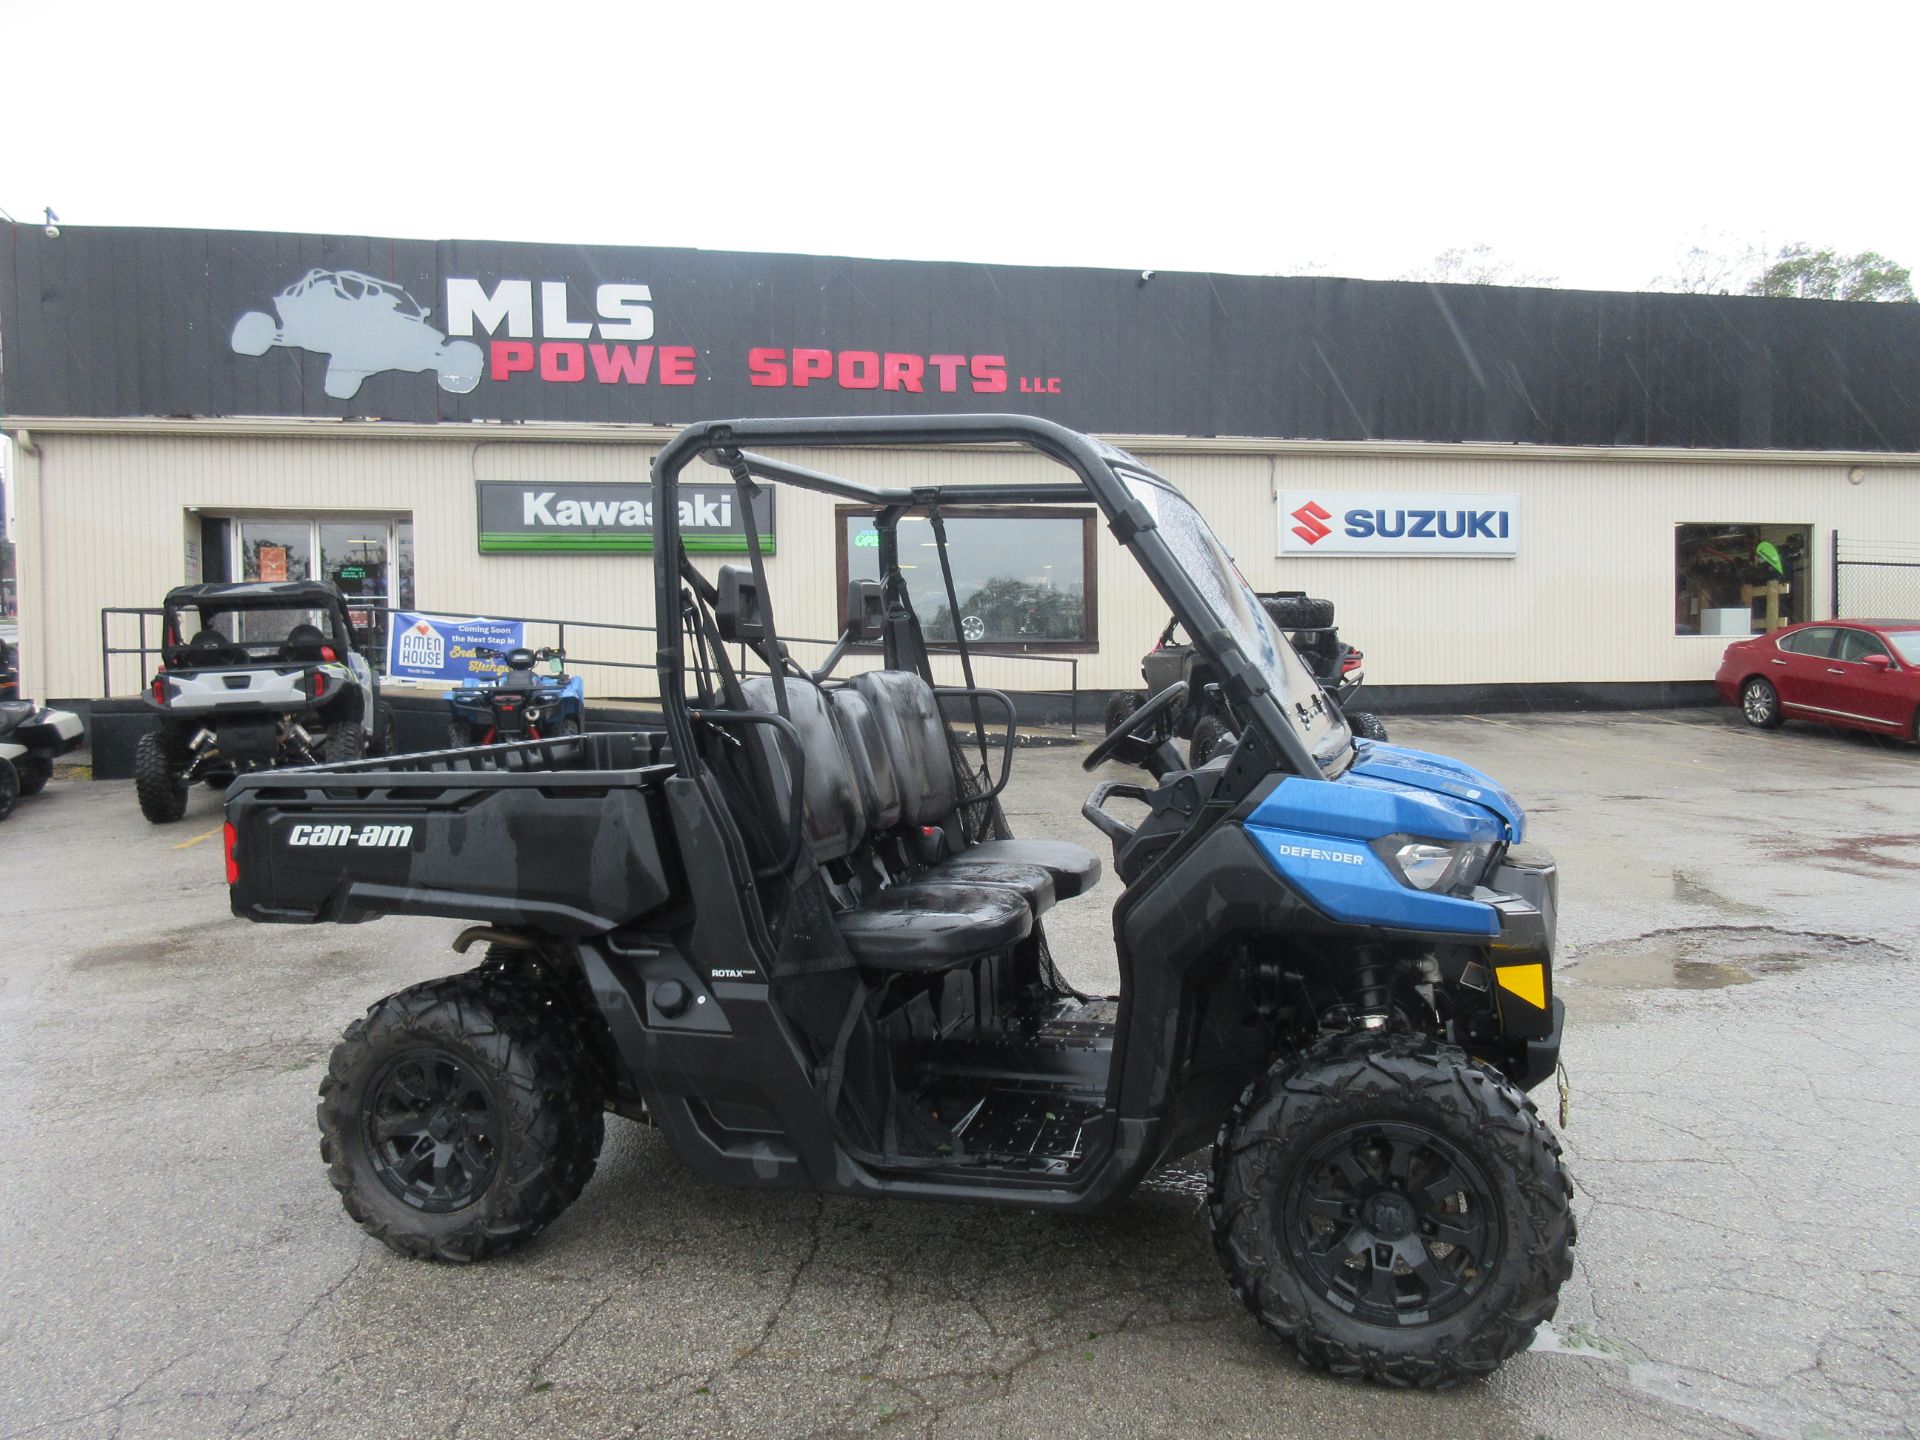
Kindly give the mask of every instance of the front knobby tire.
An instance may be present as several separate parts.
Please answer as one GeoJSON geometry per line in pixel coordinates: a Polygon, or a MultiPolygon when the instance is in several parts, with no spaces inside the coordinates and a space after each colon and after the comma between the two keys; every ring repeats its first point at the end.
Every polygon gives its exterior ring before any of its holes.
{"type": "Polygon", "coordinates": [[[537,1236],[578,1196],[594,1169],[603,1134],[597,1082],[558,1013],[524,988],[475,973],[411,987],[378,1003],[349,1027],[330,1060],[318,1107],[322,1159],[351,1219],[391,1249],[413,1258],[473,1263],[537,1236]]]}
{"type": "Polygon", "coordinates": [[[134,774],[137,800],[142,814],[149,822],[157,825],[175,822],[182,818],[187,807],[189,788],[166,737],[160,732],[151,731],[140,737],[136,747],[134,774]]]}
{"type": "Polygon", "coordinates": [[[1559,1144],[1520,1090],[1458,1049],[1419,1035],[1353,1035],[1336,1037],[1271,1070],[1243,1094],[1216,1142],[1208,1207],[1213,1238],[1232,1288],[1263,1326],[1311,1368],[1403,1386],[1438,1389],[1489,1373],[1530,1342],[1538,1325],[1553,1316],[1560,1287],[1570,1275],[1575,1227],[1559,1144]]]}

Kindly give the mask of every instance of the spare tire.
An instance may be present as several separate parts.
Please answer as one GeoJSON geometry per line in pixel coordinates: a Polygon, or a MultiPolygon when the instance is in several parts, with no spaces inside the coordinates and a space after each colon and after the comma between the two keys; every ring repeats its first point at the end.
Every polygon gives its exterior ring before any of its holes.
{"type": "Polygon", "coordinates": [[[1304,596],[1280,595],[1261,598],[1262,605],[1276,626],[1284,630],[1321,628],[1333,625],[1335,613],[1334,602],[1304,596]]]}

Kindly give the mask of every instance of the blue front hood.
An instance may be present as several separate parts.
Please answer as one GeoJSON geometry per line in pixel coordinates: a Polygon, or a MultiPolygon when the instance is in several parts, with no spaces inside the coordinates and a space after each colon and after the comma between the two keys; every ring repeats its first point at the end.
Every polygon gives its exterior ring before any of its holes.
{"type": "Polygon", "coordinates": [[[1376,741],[1360,740],[1356,742],[1356,760],[1346,774],[1407,785],[1430,792],[1472,802],[1496,814],[1508,828],[1507,841],[1517,843],[1525,838],[1526,812],[1507,790],[1482,772],[1453,758],[1376,741]]]}

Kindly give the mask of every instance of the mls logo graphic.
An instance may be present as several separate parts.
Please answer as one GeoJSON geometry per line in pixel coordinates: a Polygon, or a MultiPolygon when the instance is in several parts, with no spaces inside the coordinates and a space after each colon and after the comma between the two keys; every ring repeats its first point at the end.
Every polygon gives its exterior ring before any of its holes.
{"type": "Polygon", "coordinates": [[[443,667],[445,656],[445,641],[443,636],[424,621],[420,621],[406,631],[400,638],[398,644],[398,664],[403,667],[438,670],[443,667]]]}
{"type": "Polygon", "coordinates": [[[1292,533],[1311,545],[1317,543],[1332,532],[1325,522],[1332,518],[1331,513],[1312,500],[1291,512],[1291,517],[1300,523],[1292,528],[1292,533]]]}

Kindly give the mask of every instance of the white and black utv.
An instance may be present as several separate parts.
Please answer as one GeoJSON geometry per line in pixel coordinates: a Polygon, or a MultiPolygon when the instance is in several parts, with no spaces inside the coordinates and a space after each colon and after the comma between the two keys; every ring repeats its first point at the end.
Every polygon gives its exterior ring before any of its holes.
{"type": "Polygon", "coordinates": [[[165,596],[160,664],[145,699],[159,717],[156,726],[138,742],[135,764],[136,790],[142,814],[155,825],[176,821],[184,814],[190,785],[199,780],[221,789],[244,771],[352,760],[392,751],[393,721],[337,588],[323,581],[203,583],[177,587],[165,596]]]}
{"type": "Polygon", "coordinates": [[[1126,453],[1043,420],[1006,415],[737,421],[687,428],[653,462],[660,729],[528,741],[239,779],[227,795],[227,869],[233,913],[261,922],[356,922],[402,913],[467,920],[454,949],[484,948],[480,967],[399,991],[349,1026],[320,1086],[322,1157],[351,1217],[392,1248],[416,1257],[475,1261],[539,1234],[578,1195],[596,1166],[605,1110],[653,1124],[697,1175],[740,1185],[1089,1213],[1119,1202],[1160,1163],[1214,1147],[1208,1217],[1229,1284],[1262,1323],[1311,1366],[1430,1388],[1485,1374],[1528,1343],[1570,1272],[1574,1225],[1558,1144],[1524,1093],[1555,1074],[1564,1010],[1552,991],[1557,881],[1551,856],[1524,843],[1525,815],[1498,783],[1456,760],[1355,738],[1196,510],[1174,486],[1126,453]],[[1091,905],[1102,862],[1077,843],[1013,837],[998,801],[1016,755],[1012,702],[992,690],[938,686],[901,559],[898,520],[986,505],[1087,505],[1091,500],[1206,656],[1235,723],[1224,753],[1199,768],[1149,732],[1185,692],[1171,685],[1090,750],[1085,765],[1134,760],[1148,772],[1103,770],[1081,813],[1111,843],[1117,996],[1079,994],[1053,964],[1042,922],[1055,906],[1091,905]],[[795,486],[873,509],[882,579],[851,584],[841,642],[823,668],[803,669],[780,639],[750,517],[761,484],[795,486]],[[1058,482],[875,488],[803,468],[763,450],[1021,444],[1066,467],[1058,482]],[[732,475],[752,562],[707,575],[682,536],[677,498],[686,466],[705,460],[732,475]],[[879,640],[878,668],[836,677],[854,642],[879,640]]]}

